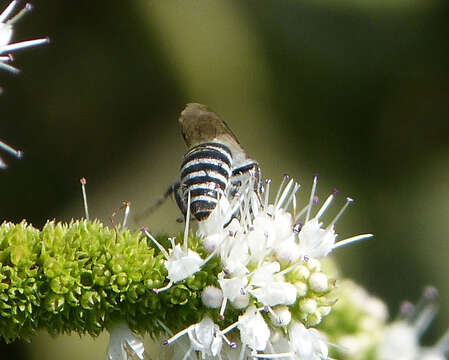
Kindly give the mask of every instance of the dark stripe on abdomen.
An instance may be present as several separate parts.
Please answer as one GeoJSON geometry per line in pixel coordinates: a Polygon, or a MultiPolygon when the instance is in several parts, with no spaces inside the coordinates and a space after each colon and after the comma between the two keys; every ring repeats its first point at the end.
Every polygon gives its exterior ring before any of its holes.
{"type": "Polygon", "coordinates": [[[202,160],[206,161],[209,159],[213,159],[217,161],[226,164],[230,169],[231,165],[231,154],[229,150],[211,148],[195,147],[190,151],[186,154],[181,165],[181,169],[185,167],[185,165],[191,161],[197,161],[201,162],[202,160]]]}
{"type": "Polygon", "coordinates": [[[216,202],[205,200],[193,200],[191,203],[191,211],[197,220],[201,221],[202,220],[206,219],[215,208],[216,206],[216,202]]]}
{"type": "Polygon", "coordinates": [[[224,168],[223,166],[211,163],[208,162],[208,159],[203,159],[202,158],[203,162],[197,162],[189,166],[183,167],[181,170],[181,179],[185,178],[185,177],[191,173],[196,172],[203,171],[206,173],[217,173],[221,175],[226,178],[229,178],[229,170],[224,168]]]}
{"type": "Polygon", "coordinates": [[[215,184],[217,189],[220,188],[224,192],[228,184],[216,178],[212,177],[208,175],[203,175],[205,176],[198,176],[188,179],[182,183],[183,185],[187,186],[187,188],[192,185],[196,185],[208,183],[213,183],[215,184]]]}

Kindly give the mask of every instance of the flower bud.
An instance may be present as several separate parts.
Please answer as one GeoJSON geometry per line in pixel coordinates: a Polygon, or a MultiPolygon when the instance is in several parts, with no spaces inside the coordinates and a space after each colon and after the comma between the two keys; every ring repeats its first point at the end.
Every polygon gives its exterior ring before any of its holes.
{"type": "Polygon", "coordinates": [[[325,293],[329,288],[328,280],[327,276],[323,273],[319,272],[315,272],[311,274],[311,275],[308,282],[311,289],[313,291],[320,294],[325,293]]]}

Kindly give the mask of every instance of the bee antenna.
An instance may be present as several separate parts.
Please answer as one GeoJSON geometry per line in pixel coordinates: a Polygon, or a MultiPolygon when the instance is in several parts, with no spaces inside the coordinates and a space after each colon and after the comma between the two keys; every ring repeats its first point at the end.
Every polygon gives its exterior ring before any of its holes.
{"type": "Polygon", "coordinates": [[[170,185],[170,186],[158,200],[154,203],[138,214],[134,216],[134,217],[137,222],[145,218],[149,215],[156,209],[165,202],[166,199],[173,194],[178,183],[179,182],[176,182],[170,185]]]}

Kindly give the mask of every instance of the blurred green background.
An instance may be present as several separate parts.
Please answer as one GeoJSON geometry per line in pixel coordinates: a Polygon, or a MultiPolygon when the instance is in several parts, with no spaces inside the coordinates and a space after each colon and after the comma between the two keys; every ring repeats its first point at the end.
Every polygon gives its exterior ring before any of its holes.
{"type": "MultiPolygon", "coordinates": [[[[0,82],[5,91],[0,98],[0,138],[26,152],[21,162],[7,157],[10,168],[0,173],[0,219],[18,222],[25,219],[39,227],[48,219],[67,220],[83,216],[79,177],[87,177],[90,214],[107,222],[122,200],[130,200],[135,214],[157,199],[176,176],[185,149],[176,121],[186,102],[201,102],[211,107],[227,121],[251,155],[260,162],[264,176],[279,184],[282,174],[287,172],[301,182],[300,201],[306,202],[314,172],[320,174],[318,193],[323,198],[336,186],[340,191],[335,213],[347,195],[357,200],[336,227],[341,238],[366,231],[376,234],[375,239],[336,251],[333,257],[338,261],[345,276],[351,277],[388,303],[393,318],[402,299],[417,300],[424,285],[433,284],[441,291],[441,311],[425,340],[431,343],[449,326],[449,31],[449,2],[433,0],[202,0],[34,1],[35,10],[18,24],[14,40],[50,36],[52,44],[17,54],[15,62],[23,71],[18,77],[1,71],[0,82]]],[[[22,344],[0,345],[0,359],[103,359],[108,336],[94,340],[74,335],[53,339],[44,333],[23,349],[22,344]]],[[[143,222],[132,226],[148,225],[153,233],[180,231],[184,227],[174,221],[180,214],[171,200],[143,222]]],[[[1,8],[9,2],[0,0],[1,8]]]]}

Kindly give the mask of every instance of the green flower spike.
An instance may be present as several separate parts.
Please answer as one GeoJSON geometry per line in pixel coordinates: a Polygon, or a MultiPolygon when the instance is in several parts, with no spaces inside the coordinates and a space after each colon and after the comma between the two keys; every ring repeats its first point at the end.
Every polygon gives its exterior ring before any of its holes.
{"type": "MultiPolygon", "coordinates": [[[[48,222],[41,231],[24,222],[19,224],[3,223],[0,227],[0,335],[7,343],[19,339],[29,339],[40,329],[45,329],[51,334],[74,332],[95,336],[119,321],[125,320],[133,331],[148,331],[153,337],[164,331],[161,322],[173,330],[198,320],[203,313],[201,309],[201,290],[209,285],[214,285],[218,270],[216,261],[212,261],[201,271],[162,294],[156,295],[152,289],[163,285],[167,274],[162,255],[148,244],[146,238],[138,232],[132,233],[127,230],[107,228],[98,221],[91,222],[84,220],[67,224],[48,222]]],[[[198,249],[197,241],[192,239],[191,243],[198,249]]],[[[163,237],[160,242],[168,242],[163,237]]]]}

